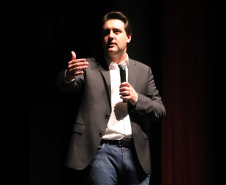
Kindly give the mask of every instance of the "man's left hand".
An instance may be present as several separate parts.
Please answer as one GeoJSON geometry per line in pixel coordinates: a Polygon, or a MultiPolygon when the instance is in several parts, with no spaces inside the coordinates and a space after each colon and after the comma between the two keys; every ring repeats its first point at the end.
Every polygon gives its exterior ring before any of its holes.
{"type": "Polygon", "coordinates": [[[132,104],[136,103],[138,97],[137,93],[131,85],[127,82],[123,82],[122,84],[121,82],[120,88],[120,92],[119,94],[121,95],[121,99],[130,101],[131,105],[132,104]]]}

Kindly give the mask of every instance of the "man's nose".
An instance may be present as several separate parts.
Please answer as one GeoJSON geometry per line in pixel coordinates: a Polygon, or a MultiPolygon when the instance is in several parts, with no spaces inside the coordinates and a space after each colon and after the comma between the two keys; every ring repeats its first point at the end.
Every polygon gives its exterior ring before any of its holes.
{"type": "Polygon", "coordinates": [[[114,32],[111,30],[109,34],[109,38],[113,38],[114,36],[114,32]]]}

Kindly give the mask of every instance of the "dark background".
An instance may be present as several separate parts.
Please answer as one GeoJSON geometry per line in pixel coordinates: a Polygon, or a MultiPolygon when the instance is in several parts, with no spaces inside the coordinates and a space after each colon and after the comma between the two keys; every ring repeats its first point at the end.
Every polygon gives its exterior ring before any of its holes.
{"type": "Polygon", "coordinates": [[[132,42],[129,44],[128,53],[130,57],[151,66],[155,78],[156,84],[167,110],[167,116],[161,126],[153,125],[153,184],[160,185],[216,185],[225,183],[225,151],[225,137],[224,90],[223,65],[225,61],[225,7],[222,0],[171,0],[149,1],[139,0],[109,1],[74,1],[70,0],[58,1],[32,0],[28,2],[22,1],[15,1],[5,2],[2,6],[1,16],[2,34],[1,100],[1,120],[0,134],[1,146],[0,183],[6,185],[19,183],[33,185],[63,185],[64,173],[63,165],[70,131],[78,103],[70,96],[61,95],[55,90],[54,82],[57,74],[65,69],[70,58],[70,51],[74,50],[77,54],[78,58],[94,56],[100,47],[99,32],[99,24],[104,14],[112,10],[122,11],[130,18],[133,28],[132,42]]]}

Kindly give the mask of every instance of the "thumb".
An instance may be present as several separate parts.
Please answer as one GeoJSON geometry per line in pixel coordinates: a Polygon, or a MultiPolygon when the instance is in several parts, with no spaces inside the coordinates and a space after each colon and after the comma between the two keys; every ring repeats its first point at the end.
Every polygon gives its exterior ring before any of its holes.
{"type": "Polygon", "coordinates": [[[70,60],[75,60],[76,59],[76,55],[74,51],[71,51],[72,59],[70,60]]]}

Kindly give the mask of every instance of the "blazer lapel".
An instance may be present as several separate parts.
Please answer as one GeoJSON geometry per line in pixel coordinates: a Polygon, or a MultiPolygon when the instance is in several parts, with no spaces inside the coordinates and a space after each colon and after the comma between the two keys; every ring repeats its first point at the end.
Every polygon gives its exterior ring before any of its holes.
{"type": "Polygon", "coordinates": [[[101,64],[97,63],[98,66],[104,80],[106,87],[106,88],[108,92],[108,97],[110,108],[111,106],[111,85],[110,76],[110,72],[107,65],[102,66],[101,64]]]}
{"type": "Polygon", "coordinates": [[[130,84],[131,85],[134,87],[136,82],[137,76],[136,63],[133,61],[135,60],[129,59],[128,75],[128,81],[130,84]]]}

